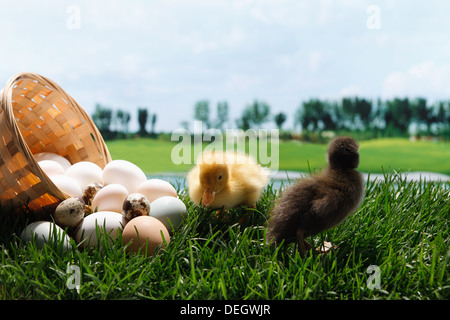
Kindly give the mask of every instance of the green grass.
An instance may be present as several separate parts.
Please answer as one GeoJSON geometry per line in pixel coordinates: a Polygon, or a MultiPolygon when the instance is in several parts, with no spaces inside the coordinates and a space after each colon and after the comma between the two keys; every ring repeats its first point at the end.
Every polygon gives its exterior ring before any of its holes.
{"type": "Polygon", "coordinates": [[[130,161],[138,166],[146,173],[163,172],[175,172],[186,171],[191,165],[176,165],[172,162],[171,157],[172,148],[178,143],[173,142],[146,138],[140,138],[138,139],[115,140],[107,142],[107,146],[113,159],[122,159],[130,161]]]}
{"type": "Polygon", "coordinates": [[[241,209],[233,209],[226,220],[215,218],[215,213],[194,207],[184,190],[179,190],[180,198],[186,203],[188,210],[187,218],[173,234],[169,245],[155,256],[149,257],[126,253],[120,238],[111,243],[106,241],[100,249],[73,249],[67,252],[53,244],[38,250],[33,242],[24,244],[17,236],[25,223],[25,219],[11,219],[11,215],[4,212],[0,215],[0,299],[176,299],[378,299],[450,299],[449,261],[450,184],[407,182],[397,174],[386,174],[384,181],[367,182],[365,200],[358,212],[347,219],[344,223],[311,239],[316,247],[324,241],[330,241],[339,247],[323,256],[311,251],[305,258],[299,256],[294,245],[266,246],[265,241],[265,226],[270,209],[279,192],[268,186],[256,208],[241,225],[236,223],[245,212],[241,209]],[[68,265],[77,265],[81,272],[81,286],[79,291],[67,288],[67,281],[72,274],[67,272],[68,265]],[[367,285],[369,275],[366,271],[371,264],[380,267],[380,289],[370,289],[367,285]]]}
{"type": "Polygon", "coordinates": [[[360,144],[361,161],[360,170],[368,172],[377,167],[392,168],[396,170],[424,171],[435,172],[450,174],[450,144],[442,142],[434,142],[418,141],[414,142],[404,139],[375,139],[377,140],[362,141],[360,144]]]}
{"type": "MultiPolygon", "coordinates": [[[[407,139],[377,139],[360,142],[360,170],[364,172],[382,173],[384,167],[399,171],[425,171],[450,174],[450,166],[448,160],[450,156],[450,144],[441,142],[412,142],[407,139]]],[[[175,165],[171,159],[172,148],[178,143],[167,141],[148,139],[113,140],[107,144],[113,159],[126,159],[136,164],[147,173],[174,172],[186,172],[192,164],[175,165]]],[[[308,172],[319,169],[326,165],[326,155],[327,145],[302,143],[292,141],[279,143],[279,170],[290,170],[304,172],[308,172]]],[[[194,161],[194,151],[192,147],[190,160],[194,161]]]]}

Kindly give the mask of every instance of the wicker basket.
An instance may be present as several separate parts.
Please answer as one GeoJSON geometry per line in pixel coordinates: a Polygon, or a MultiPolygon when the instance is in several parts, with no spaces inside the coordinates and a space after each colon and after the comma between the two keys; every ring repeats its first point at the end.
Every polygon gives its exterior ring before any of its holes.
{"type": "Polygon", "coordinates": [[[27,205],[33,211],[46,211],[53,210],[60,201],[69,198],[66,194],[59,190],[42,170],[34,158],[33,154],[41,152],[52,152],[63,156],[73,164],[80,161],[88,161],[98,164],[102,169],[111,159],[107,147],[100,133],[91,119],[78,103],[54,82],[42,76],[31,73],[19,73],[10,78],[6,85],[0,93],[0,129],[1,133],[0,144],[0,199],[2,207],[20,208],[27,205]]]}

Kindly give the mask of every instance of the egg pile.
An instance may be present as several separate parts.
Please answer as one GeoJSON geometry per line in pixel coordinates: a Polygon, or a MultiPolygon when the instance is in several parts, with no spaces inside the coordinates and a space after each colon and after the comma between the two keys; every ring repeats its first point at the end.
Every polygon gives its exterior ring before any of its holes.
{"type": "Polygon", "coordinates": [[[79,246],[88,247],[95,247],[99,245],[98,230],[105,232],[114,239],[121,231],[123,242],[129,252],[140,252],[151,256],[157,247],[170,243],[170,236],[182,221],[186,212],[186,206],[178,197],[176,190],[170,183],[161,179],[148,179],[143,171],[137,165],[125,160],[114,160],[108,163],[103,169],[94,163],[83,161],[72,164],[65,158],[55,153],[42,152],[33,155],[39,166],[55,185],[70,197],[59,204],[52,215],[55,222],[39,221],[29,224],[22,234],[22,239],[29,240],[33,236],[38,238],[37,244],[41,245],[55,233],[67,249],[71,247],[66,233],[62,232],[65,227],[73,230],[75,240],[79,246]]]}

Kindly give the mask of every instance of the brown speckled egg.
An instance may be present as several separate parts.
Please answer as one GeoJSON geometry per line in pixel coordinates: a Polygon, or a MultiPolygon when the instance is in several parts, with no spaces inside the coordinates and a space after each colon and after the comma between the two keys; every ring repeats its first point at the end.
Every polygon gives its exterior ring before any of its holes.
{"type": "Polygon", "coordinates": [[[122,235],[124,245],[128,245],[126,251],[131,252],[140,253],[149,256],[153,255],[155,251],[159,246],[164,247],[164,242],[169,245],[170,241],[170,236],[166,227],[156,218],[149,216],[139,216],[129,221],[124,227],[122,235]]]}
{"type": "Polygon", "coordinates": [[[83,219],[85,214],[85,204],[82,198],[68,198],[60,203],[54,211],[53,216],[55,223],[61,227],[66,227],[73,228],[77,226],[83,219]]]}
{"type": "Polygon", "coordinates": [[[90,184],[84,189],[83,194],[83,199],[86,204],[90,205],[92,201],[92,200],[98,191],[103,188],[103,185],[99,183],[93,183],[91,184],[90,184]]]}
{"type": "Polygon", "coordinates": [[[143,195],[139,193],[133,193],[129,194],[123,203],[123,210],[122,214],[129,220],[139,216],[149,215],[150,209],[150,203],[147,198],[143,195]]]}

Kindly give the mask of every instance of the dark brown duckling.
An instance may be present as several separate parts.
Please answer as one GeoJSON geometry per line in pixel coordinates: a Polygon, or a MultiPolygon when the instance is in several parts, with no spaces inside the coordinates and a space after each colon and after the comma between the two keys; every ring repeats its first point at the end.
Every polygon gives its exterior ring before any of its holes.
{"type": "Polygon", "coordinates": [[[280,243],[283,239],[287,243],[297,240],[299,253],[303,254],[311,247],[304,239],[319,233],[335,226],[342,222],[346,217],[357,210],[361,204],[364,196],[364,184],[362,174],[355,170],[359,164],[358,143],[351,137],[337,137],[330,142],[328,153],[328,166],[318,174],[301,180],[284,191],[273,209],[268,223],[267,238],[268,242],[280,243]]]}

